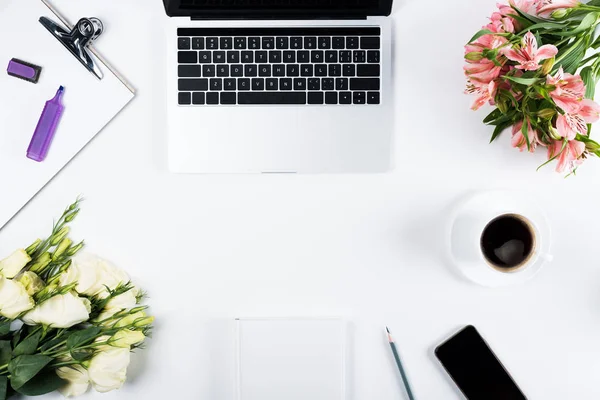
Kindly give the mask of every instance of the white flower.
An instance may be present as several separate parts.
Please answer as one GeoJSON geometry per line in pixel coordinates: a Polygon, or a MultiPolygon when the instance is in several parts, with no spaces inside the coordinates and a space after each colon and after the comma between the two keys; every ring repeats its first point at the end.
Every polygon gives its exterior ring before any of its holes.
{"type": "Polygon", "coordinates": [[[23,249],[19,249],[14,252],[8,257],[1,261],[0,262],[0,274],[8,278],[12,278],[18,274],[26,265],[31,259],[29,255],[23,249]]]}
{"type": "Polygon", "coordinates": [[[140,343],[145,340],[145,335],[140,331],[132,331],[128,329],[120,329],[111,339],[110,337],[109,343],[111,346],[125,348],[129,349],[131,345],[132,346],[140,343]]]}
{"type": "Polygon", "coordinates": [[[88,299],[78,297],[76,294],[71,292],[63,295],[57,295],[45,301],[36,307],[22,318],[24,323],[28,325],[32,325],[41,324],[55,328],[67,328],[88,320],[91,309],[91,305],[88,299]]]}
{"type": "Polygon", "coordinates": [[[25,288],[21,283],[8,279],[4,277],[0,277],[0,315],[10,319],[15,319],[20,314],[33,308],[35,304],[32,298],[28,294],[25,288]]]}
{"type": "Polygon", "coordinates": [[[57,375],[68,383],[58,390],[66,397],[73,397],[82,395],[89,389],[89,375],[87,370],[82,365],[70,365],[72,366],[61,367],[56,370],[57,375]]]}
{"type": "Polygon", "coordinates": [[[112,298],[108,302],[105,307],[97,318],[97,321],[102,321],[107,319],[111,317],[119,311],[131,309],[137,305],[137,295],[140,291],[136,288],[132,288],[126,292],[112,298]]]}
{"type": "MultiPolygon", "coordinates": [[[[126,379],[127,368],[130,362],[130,351],[129,347],[125,348],[121,348],[106,346],[101,346],[96,354],[90,361],[88,371],[90,380],[95,390],[104,393],[121,388],[126,379]]],[[[109,340],[105,336],[103,340],[109,340]]]]}
{"type": "Polygon", "coordinates": [[[30,271],[26,271],[20,276],[18,280],[25,288],[30,296],[32,296],[41,290],[45,287],[45,285],[41,278],[36,274],[30,271]]]}
{"type": "Polygon", "coordinates": [[[126,273],[109,262],[91,254],[83,254],[75,257],[71,266],[61,275],[60,282],[61,286],[65,286],[69,284],[77,282],[77,285],[75,289],[78,293],[90,296],[96,296],[102,299],[106,298],[109,294],[108,289],[114,289],[121,284],[129,283],[129,277],[126,273]]]}

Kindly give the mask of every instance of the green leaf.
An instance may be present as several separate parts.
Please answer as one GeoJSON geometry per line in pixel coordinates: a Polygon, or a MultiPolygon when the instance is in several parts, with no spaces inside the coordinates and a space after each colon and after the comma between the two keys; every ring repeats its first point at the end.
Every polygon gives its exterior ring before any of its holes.
{"type": "Polygon", "coordinates": [[[4,365],[8,364],[12,357],[12,349],[11,344],[9,340],[3,340],[1,341],[0,342],[0,365],[4,365]]]}
{"type": "Polygon", "coordinates": [[[11,385],[14,390],[18,390],[26,383],[33,378],[47,365],[53,360],[53,358],[41,355],[22,355],[11,360],[8,365],[8,370],[11,375],[11,385]]]}
{"type": "Polygon", "coordinates": [[[523,30],[522,32],[524,33],[528,31],[540,30],[542,29],[547,30],[560,29],[564,29],[568,23],[566,22],[542,22],[530,26],[523,30]]]}
{"type": "Polygon", "coordinates": [[[8,379],[6,376],[0,376],[0,400],[5,400],[7,399],[8,379]]]}
{"type": "Polygon", "coordinates": [[[594,74],[592,67],[588,66],[581,70],[580,74],[584,83],[586,87],[586,92],[585,97],[593,100],[595,95],[596,88],[596,84],[597,80],[594,74]]]}
{"type": "Polygon", "coordinates": [[[522,84],[523,85],[530,86],[540,81],[540,78],[523,78],[512,76],[505,76],[505,78],[516,83],[522,84]]]}
{"type": "Polygon", "coordinates": [[[574,42],[572,46],[560,51],[556,58],[556,62],[554,66],[553,71],[557,71],[561,65],[564,70],[564,72],[568,73],[575,74],[585,54],[587,47],[586,38],[583,37],[578,40],[574,42]]]}
{"type": "Polygon", "coordinates": [[[507,122],[497,125],[493,132],[490,142],[491,143],[507,128],[512,125],[512,121],[507,121],[507,122]]]}
{"type": "Polygon", "coordinates": [[[5,335],[9,334],[11,322],[10,321],[7,321],[0,323],[0,336],[5,336],[5,335]]]}
{"type": "Polygon", "coordinates": [[[513,9],[517,12],[519,16],[529,21],[536,23],[542,23],[547,22],[547,20],[539,18],[529,14],[525,13],[516,7],[513,7],[513,9]]]}
{"type": "Polygon", "coordinates": [[[501,111],[497,108],[489,114],[483,121],[483,123],[487,124],[499,118],[503,115],[501,111]]]}
{"type": "Polygon", "coordinates": [[[569,142],[565,139],[563,143],[563,145],[560,152],[559,152],[551,158],[545,162],[536,169],[536,171],[538,171],[542,168],[550,163],[560,156],[565,149],[568,143],[569,142]]]}
{"type": "Polygon", "coordinates": [[[466,44],[469,44],[475,41],[481,37],[488,34],[492,34],[493,32],[488,29],[483,29],[479,31],[469,40],[470,41],[466,44]]]}
{"type": "Polygon", "coordinates": [[[91,349],[82,349],[78,350],[71,350],[70,354],[73,359],[80,362],[85,361],[91,359],[94,353],[95,352],[91,349]]]}
{"type": "Polygon", "coordinates": [[[586,15],[582,20],[578,27],[572,30],[563,31],[555,32],[551,32],[551,34],[561,36],[574,36],[580,33],[588,30],[594,26],[597,23],[599,14],[594,12],[593,12],[586,15]]]}
{"type": "Polygon", "coordinates": [[[526,141],[528,151],[530,151],[530,141],[528,135],[528,122],[526,118],[523,122],[521,129],[521,132],[524,137],[526,141]]]}
{"type": "Polygon", "coordinates": [[[67,340],[66,345],[69,350],[75,349],[90,343],[97,337],[101,330],[100,328],[96,327],[91,327],[71,334],[67,340]]]}
{"type": "Polygon", "coordinates": [[[40,330],[24,339],[22,342],[17,345],[13,351],[14,356],[26,355],[30,355],[35,353],[42,335],[42,331],[40,330]]]}
{"type": "Polygon", "coordinates": [[[40,348],[42,352],[44,352],[56,346],[62,342],[65,342],[68,338],[73,332],[71,331],[67,331],[65,330],[54,338],[44,343],[40,348]]]}
{"type": "Polygon", "coordinates": [[[59,377],[53,369],[45,369],[20,387],[17,391],[21,394],[28,396],[39,396],[53,392],[66,384],[66,382],[59,377]]]}

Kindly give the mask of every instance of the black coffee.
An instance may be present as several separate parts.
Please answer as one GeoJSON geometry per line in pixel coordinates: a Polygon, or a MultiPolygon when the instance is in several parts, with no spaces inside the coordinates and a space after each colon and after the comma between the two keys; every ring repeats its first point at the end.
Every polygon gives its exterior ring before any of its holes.
{"type": "Polygon", "coordinates": [[[484,255],[488,262],[493,266],[497,268],[506,270],[518,267],[529,259],[534,249],[535,243],[535,236],[529,223],[521,217],[516,215],[509,214],[500,216],[491,221],[485,228],[481,237],[481,248],[484,255]]]}

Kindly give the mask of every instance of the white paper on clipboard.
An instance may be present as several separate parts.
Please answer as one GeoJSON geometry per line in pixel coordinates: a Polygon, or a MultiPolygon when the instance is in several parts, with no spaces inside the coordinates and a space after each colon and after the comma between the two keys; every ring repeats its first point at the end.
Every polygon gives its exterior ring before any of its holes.
{"type": "MultiPolygon", "coordinates": [[[[39,23],[39,18],[45,16],[60,24],[61,20],[42,0],[1,0],[0,5],[0,229],[40,190],[98,133],[133,99],[134,93],[113,71],[110,67],[100,62],[104,77],[101,81],[95,77],[39,23]],[[38,163],[26,158],[26,151],[46,101],[53,98],[60,85],[65,87],[63,102],[65,109],[47,158],[44,162],[38,163]],[[12,57],[43,67],[39,83],[33,84],[10,76],[5,72],[12,57]]],[[[71,16],[71,24],[83,16],[71,16]]]]}

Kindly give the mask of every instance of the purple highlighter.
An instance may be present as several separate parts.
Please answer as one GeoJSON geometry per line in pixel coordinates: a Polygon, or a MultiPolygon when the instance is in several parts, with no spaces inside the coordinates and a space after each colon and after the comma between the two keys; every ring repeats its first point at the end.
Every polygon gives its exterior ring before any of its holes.
{"type": "Polygon", "coordinates": [[[64,87],[60,86],[54,98],[48,101],[45,106],[27,151],[27,157],[35,161],[40,162],[44,161],[46,157],[53,138],[64,109],[61,101],[64,93],[64,87]]]}

